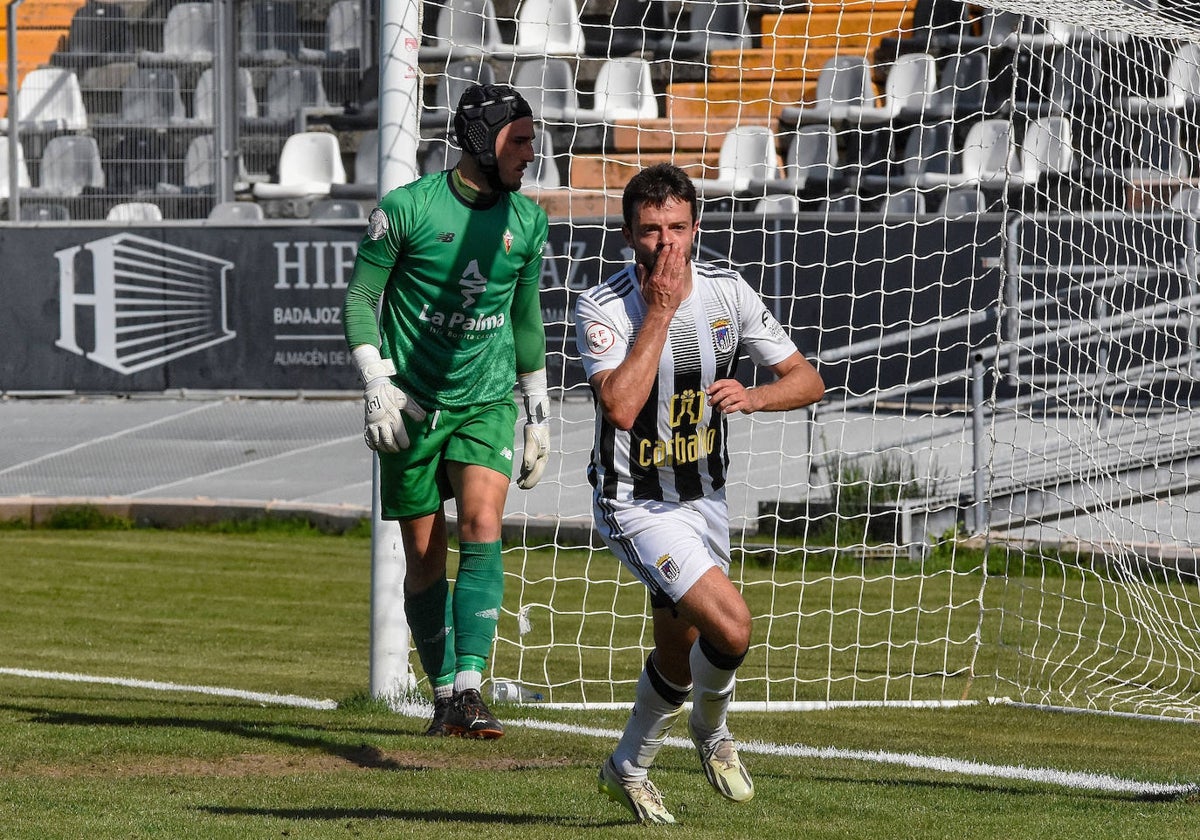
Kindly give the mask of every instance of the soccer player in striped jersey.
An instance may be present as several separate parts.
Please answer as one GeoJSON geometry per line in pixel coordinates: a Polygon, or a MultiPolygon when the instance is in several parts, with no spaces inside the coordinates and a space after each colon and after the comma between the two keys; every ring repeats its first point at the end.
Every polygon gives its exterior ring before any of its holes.
{"type": "Polygon", "coordinates": [[[518,486],[529,490],[539,481],[549,453],[548,400],[539,281],[549,222],[542,208],[518,192],[525,169],[534,159],[534,126],[530,106],[518,92],[506,85],[471,85],[463,92],[455,114],[455,131],[464,154],[455,169],[427,175],[387,193],[371,214],[346,294],[345,333],[365,388],[365,440],[379,455],[381,517],[399,521],[405,554],[405,612],[420,662],[434,689],[434,713],[426,734],[497,739],[503,727],[482,700],[479,689],[495,635],[504,590],[500,527],[513,466],[514,384],[520,384],[527,418],[518,486]],[[447,582],[447,526],[444,505],[452,497],[457,505],[460,560],[452,596],[447,582]]]}
{"type": "Polygon", "coordinates": [[[737,669],[749,649],[752,617],[739,591],[729,579],[730,539],[725,487],[728,469],[727,414],[794,410],[823,398],[824,382],[757,295],[735,271],[692,260],[693,242],[699,227],[696,191],[688,175],[674,165],[660,164],[641,171],[628,183],[623,196],[623,233],[635,257],[632,263],[581,296],[574,313],[578,346],[597,407],[594,443],[588,473],[593,489],[593,516],[598,531],[618,559],[650,589],[655,644],[637,685],[632,713],[615,750],[600,771],[599,788],[644,823],[675,822],[647,773],[689,693],[694,695],[689,730],[708,782],[727,799],[744,802],[753,796],[753,783],[739,756],[726,718],[737,669]],[[733,375],[742,352],[775,374],[770,382],[746,389],[733,375]]]}

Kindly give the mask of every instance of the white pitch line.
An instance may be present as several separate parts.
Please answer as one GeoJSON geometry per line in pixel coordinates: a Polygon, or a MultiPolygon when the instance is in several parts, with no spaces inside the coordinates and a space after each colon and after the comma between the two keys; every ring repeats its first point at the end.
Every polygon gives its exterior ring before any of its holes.
{"type": "MultiPolygon", "coordinates": [[[[966,760],[909,753],[776,744],[758,741],[739,742],[739,751],[744,753],[824,760],[843,760],[902,766],[945,773],[1033,782],[1070,789],[1091,790],[1147,797],[1179,797],[1200,792],[1199,785],[1146,782],[1105,774],[1016,765],[996,765],[966,760]]],[[[332,710],[338,708],[335,701],[217,687],[178,684],[174,683],[0,667],[0,674],[27,678],[114,685],[163,691],[198,693],[301,708],[332,710]]],[[[588,736],[615,741],[623,734],[618,730],[526,719],[505,722],[510,726],[550,732],[588,736]]],[[[421,702],[404,702],[392,705],[393,711],[404,716],[420,718],[428,716],[432,706],[421,702]]],[[[668,746],[693,750],[692,741],[670,736],[664,743],[668,746]]]]}
{"type": "Polygon", "coordinates": [[[13,668],[0,668],[0,674],[27,678],[82,683],[114,685],[160,691],[194,693],[234,698],[260,703],[323,710],[337,709],[337,703],[332,700],[316,700],[294,695],[254,692],[229,688],[172,683],[168,682],[96,676],[75,673],[42,671],[13,668]]]}
{"type": "MultiPolygon", "coordinates": [[[[775,744],[758,741],[747,741],[738,743],[738,750],[743,753],[823,760],[845,760],[894,765],[954,774],[1035,782],[1066,788],[1128,794],[1146,797],[1176,797],[1200,792],[1199,785],[1146,782],[1103,774],[1014,765],[995,765],[957,759],[908,753],[775,744]]],[[[545,731],[601,737],[616,741],[622,735],[620,731],[524,719],[505,724],[545,731]]],[[[670,736],[664,744],[694,751],[692,741],[670,736]]]]}

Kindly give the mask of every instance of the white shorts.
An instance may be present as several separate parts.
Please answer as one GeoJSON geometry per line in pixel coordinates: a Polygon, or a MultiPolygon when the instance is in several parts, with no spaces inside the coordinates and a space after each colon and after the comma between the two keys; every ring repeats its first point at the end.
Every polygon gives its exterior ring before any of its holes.
{"type": "Polygon", "coordinates": [[[723,490],[711,496],[688,502],[622,501],[594,497],[593,515],[597,531],[610,549],[630,572],[648,587],[654,607],[674,606],[709,569],[716,567],[728,574],[730,563],[729,524],[726,496],[723,490]]]}

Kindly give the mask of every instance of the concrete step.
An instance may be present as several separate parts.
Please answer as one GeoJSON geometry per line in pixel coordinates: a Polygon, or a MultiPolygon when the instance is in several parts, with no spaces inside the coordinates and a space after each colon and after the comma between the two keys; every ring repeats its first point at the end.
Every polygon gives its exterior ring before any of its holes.
{"type": "Polygon", "coordinates": [[[701,154],[691,151],[597,155],[572,155],[570,162],[569,182],[572,189],[593,190],[619,193],[632,176],[647,166],[662,162],[673,163],[683,169],[693,178],[716,177],[718,152],[714,151],[701,154]]]}
{"type": "Polygon", "coordinates": [[[667,90],[665,116],[675,119],[715,118],[731,118],[743,123],[754,122],[774,123],[784,108],[815,101],[816,74],[812,74],[807,80],[792,80],[683,83],[670,85],[667,90]]]}
{"type": "Polygon", "coordinates": [[[740,51],[727,50],[715,51],[711,54],[708,82],[720,82],[787,80],[815,80],[816,75],[827,61],[840,53],[837,49],[822,47],[801,46],[783,49],[767,48],[740,51]]]}

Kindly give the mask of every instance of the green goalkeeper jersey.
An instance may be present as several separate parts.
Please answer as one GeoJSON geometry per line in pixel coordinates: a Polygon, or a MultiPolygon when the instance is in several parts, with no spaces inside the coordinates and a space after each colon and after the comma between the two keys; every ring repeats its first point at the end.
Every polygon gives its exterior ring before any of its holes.
{"type": "Polygon", "coordinates": [[[488,204],[471,201],[453,171],[430,174],[388,193],[372,213],[347,292],[344,323],[348,345],[374,344],[397,365],[396,383],[425,408],[458,407],[494,401],[512,394],[517,374],[539,370],[545,366],[545,337],[539,298],[541,263],[549,229],[546,214],[536,203],[518,193],[501,193],[488,204]]]}

